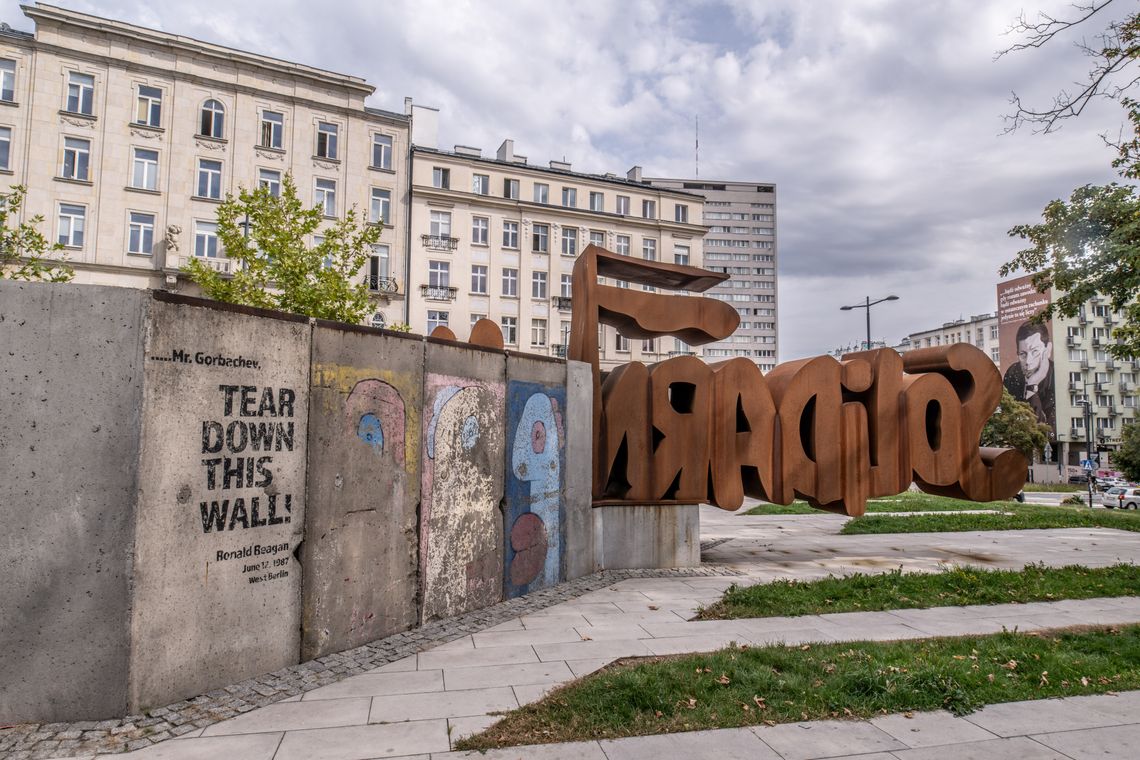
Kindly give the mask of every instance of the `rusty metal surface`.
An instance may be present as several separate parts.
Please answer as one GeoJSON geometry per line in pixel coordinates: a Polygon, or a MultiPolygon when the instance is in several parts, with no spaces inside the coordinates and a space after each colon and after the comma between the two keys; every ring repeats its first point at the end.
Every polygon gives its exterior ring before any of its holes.
{"type": "Polygon", "coordinates": [[[713,298],[638,291],[597,283],[600,276],[683,291],[701,291],[726,277],[696,268],[619,256],[591,244],[576,261],[573,276],[574,303],[568,357],[592,365],[594,376],[594,505],[629,504],[709,503],[735,511],[746,495],[785,505],[798,497],[821,509],[852,515],[864,514],[866,499],[900,493],[913,481],[925,491],[979,502],[1013,497],[1025,481],[1028,462],[1015,450],[979,449],[980,431],[1001,397],[1001,377],[990,359],[969,343],[909,352],[902,358],[890,348],[849,354],[839,360],[825,356],[783,363],[764,376],[754,363],[744,358],[708,365],[693,357],[675,357],[648,367],[635,361],[603,376],[599,368],[598,325],[607,323],[631,340],[675,336],[695,346],[725,338],[735,330],[740,320],[734,308],[713,298]]]}
{"type": "Polygon", "coordinates": [[[472,329],[468,342],[474,345],[494,349],[504,349],[504,339],[499,325],[490,320],[485,318],[478,319],[472,329]]]}

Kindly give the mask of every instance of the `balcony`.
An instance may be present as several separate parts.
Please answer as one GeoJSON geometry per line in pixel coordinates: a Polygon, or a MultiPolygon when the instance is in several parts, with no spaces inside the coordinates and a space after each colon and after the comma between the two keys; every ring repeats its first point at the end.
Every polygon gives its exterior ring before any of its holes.
{"type": "Polygon", "coordinates": [[[1086,359],[1079,362],[1080,369],[1085,370],[1090,370],[1090,362],[1086,359]]]}
{"type": "Polygon", "coordinates": [[[238,269],[240,262],[230,259],[221,257],[183,256],[181,262],[182,267],[186,267],[191,260],[197,261],[209,268],[223,275],[233,275],[238,269]]]}
{"type": "Polygon", "coordinates": [[[1100,348],[1098,347],[1103,347],[1104,343],[1104,338],[1098,335],[1094,335],[1092,339],[1092,343],[1093,347],[1100,348]]]}
{"type": "Polygon", "coordinates": [[[1106,413],[1110,416],[1115,417],[1121,415],[1121,409],[1114,405],[1110,405],[1105,407],[1106,413]]]}
{"type": "Polygon", "coordinates": [[[668,352],[668,357],[685,356],[695,356],[695,352],[691,351],[672,350],[668,352]]]}
{"type": "Polygon", "coordinates": [[[1109,388],[1109,382],[1098,382],[1094,383],[1096,393],[1104,393],[1108,392],[1109,388]]]}
{"type": "Polygon", "coordinates": [[[1072,428],[1070,431],[1070,438],[1074,440],[1084,440],[1084,430],[1080,428],[1072,428]]]}
{"type": "Polygon", "coordinates": [[[1131,382],[1126,382],[1122,381],[1119,385],[1120,391],[1123,393],[1133,393],[1135,390],[1135,384],[1131,382]]]}
{"type": "Polygon", "coordinates": [[[437,235],[423,234],[421,238],[423,244],[428,250],[445,251],[453,251],[457,249],[459,240],[455,237],[437,235]]]}
{"type": "Polygon", "coordinates": [[[552,344],[550,347],[551,355],[560,358],[566,358],[567,350],[567,346],[564,344],[552,344]]]}
{"type": "Polygon", "coordinates": [[[1112,357],[1108,357],[1105,362],[1105,369],[1108,371],[1115,371],[1117,368],[1115,361],[1112,357]]]}
{"type": "Polygon", "coordinates": [[[552,299],[555,308],[561,311],[570,311],[572,308],[572,301],[571,297],[559,296],[554,296],[552,299]]]}
{"type": "Polygon", "coordinates": [[[456,298],[457,288],[450,286],[434,286],[425,284],[420,286],[421,294],[426,300],[441,301],[452,301],[456,298]]]}
{"type": "Polygon", "coordinates": [[[389,294],[398,293],[399,289],[398,284],[395,278],[370,275],[364,277],[365,284],[371,293],[389,294]]]}
{"type": "Polygon", "coordinates": [[[1069,335],[1066,339],[1066,346],[1069,348],[1076,348],[1080,346],[1080,337],[1069,335]]]}
{"type": "Polygon", "coordinates": [[[1068,386],[1069,392],[1078,392],[1082,391],[1083,387],[1083,383],[1076,381],[1071,381],[1068,386]]]}

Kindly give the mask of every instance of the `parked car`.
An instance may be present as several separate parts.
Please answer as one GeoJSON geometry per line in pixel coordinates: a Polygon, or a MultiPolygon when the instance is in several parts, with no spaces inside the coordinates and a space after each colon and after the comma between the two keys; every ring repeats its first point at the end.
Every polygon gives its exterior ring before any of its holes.
{"type": "Polygon", "coordinates": [[[1140,488],[1133,487],[1124,489],[1123,493],[1119,495],[1118,503],[1121,509],[1130,509],[1137,510],[1140,506],[1140,488]]]}
{"type": "Polygon", "coordinates": [[[1109,509],[1113,509],[1120,505],[1120,497],[1127,489],[1120,486],[1116,486],[1105,489],[1101,492],[1094,495],[1094,503],[1099,503],[1103,506],[1109,509]]]}
{"type": "Polygon", "coordinates": [[[1087,483],[1088,479],[1087,475],[1083,474],[1075,474],[1068,477],[1069,484],[1082,484],[1087,483]]]}

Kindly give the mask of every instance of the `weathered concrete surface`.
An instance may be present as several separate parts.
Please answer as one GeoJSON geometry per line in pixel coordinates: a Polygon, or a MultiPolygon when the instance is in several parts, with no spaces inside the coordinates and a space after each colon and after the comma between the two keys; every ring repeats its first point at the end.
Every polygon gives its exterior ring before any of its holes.
{"type": "Polygon", "coordinates": [[[564,577],[569,580],[587,575],[600,569],[595,563],[593,512],[591,505],[592,455],[593,440],[592,419],[592,403],[593,383],[591,366],[583,362],[569,361],[567,365],[566,404],[566,451],[563,488],[564,522],[564,577]]]}
{"type": "Polygon", "coordinates": [[[566,366],[563,362],[510,355],[507,360],[506,416],[507,454],[505,479],[504,596],[510,598],[555,585],[565,578],[563,563],[565,552],[565,505],[563,500],[566,460],[566,366]]]}
{"type": "Polygon", "coordinates": [[[604,569],[696,567],[700,563],[699,507],[695,505],[657,505],[653,506],[607,506],[594,509],[595,550],[598,563],[604,569]]]}
{"type": "Polygon", "coordinates": [[[0,721],[99,719],[123,714],[127,704],[128,623],[138,443],[137,428],[142,389],[142,292],[122,288],[0,282],[0,462],[4,462],[0,486],[0,661],[0,721]]]}
{"type": "Polygon", "coordinates": [[[302,661],[351,648],[409,628],[417,623],[418,566],[417,513],[420,483],[420,442],[424,349],[422,339],[321,324],[314,329],[308,457],[308,491],[303,549],[302,661]]]}
{"type": "Polygon", "coordinates": [[[471,349],[429,340],[426,347],[423,412],[423,443],[420,528],[421,618],[423,622],[490,605],[501,599],[503,564],[503,516],[501,511],[505,458],[505,355],[498,351],[471,349]]]}
{"type": "Polygon", "coordinates": [[[158,293],[149,308],[139,478],[134,597],[131,630],[130,703],[135,710],[160,705],[298,662],[300,647],[300,566],[293,556],[304,526],[305,462],[311,329],[305,318],[269,318],[231,310],[160,301],[158,293]]]}

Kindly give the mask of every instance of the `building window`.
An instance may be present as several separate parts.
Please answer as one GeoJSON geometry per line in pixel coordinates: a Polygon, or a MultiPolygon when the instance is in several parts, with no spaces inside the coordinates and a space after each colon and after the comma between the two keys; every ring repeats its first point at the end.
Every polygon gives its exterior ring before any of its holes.
{"type": "Polygon", "coordinates": [[[451,234],[451,212],[444,212],[432,211],[430,214],[430,221],[429,228],[431,237],[436,238],[449,238],[451,234]]]}
{"type": "Polygon", "coordinates": [[[589,197],[589,207],[591,211],[600,212],[604,211],[604,195],[600,192],[590,192],[589,197]]]}
{"type": "Polygon", "coordinates": [[[390,224],[391,194],[389,190],[377,188],[372,188],[371,195],[370,221],[374,223],[390,224]]]}
{"type": "Polygon", "coordinates": [[[450,262],[444,261],[429,261],[429,286],[433,288],[446,288],[450,286],[450,262]]]}
{"type": "Polygon", "coordinates": [[[449,312],[445,311],[428,310],[427,330],[429,334],[434,331],[437,327],[449,327],[449,312]]]}
{"type": "Polygon", "coordinates": [[[57,241],[60,245],[73,248],[80,248],[84,245],[86,214],[85,206],[61,203],[59,207],[59,221],[57,241]]]}
{"type": "Polygon", "coordinates": [[[338,158],[338,125],[327,122],[318,122],[317,129],[315,156],[335,160],[338,158]]]}
{"type": "Polygon", "coordinates": [[[537,203],[547,204],[549,201],[549,185],[542,183],[534,183],[534,202],[537,203]]]}
{"type": "Polygon", "coordinates": [[[134,153],[132,177],[132,187],[153,191],[157,191],[158,159],[158,152],[154,150],[135,148],[134,153]]]}
{"type": "Polygon", "coordinates": [[[688,265],[690,261],[690,250],[688,246],[681,246],[679,245],[674,247],[674,263],[681,265],[688,265]]]}
{"type": "Polygon", "coordinates": [[[504,221],[503,226],[503,248],[519,249],[519,240],[518,238],[519,226],[518,222],[512,221],[504,221]]]}
{"type": "Polygon", "coordinates": [[[153,244],[155,224],[155,216],[150,214],[131,212],[129,216],[128,241],[128,253],[140,255],[151,255],[153,251],[153,244]]]}
{"type": "Polygon", "coordinates": [[[548,276],[546,272],[536,271],[532,273],[532,298],[546,300],[548,293],[548,276]]]}
{"type": "Polygon", "coordinates": [[[518,270],[514,268],[504,268],[502,271],[502,296],[514,297],[518,297],[518,270]]]}
{"type": "Polygon", "coordinates": [[[542,224],[534,224],[532,228],[532,251],[543,253],[548,253],[549,233],[549,229],[548,225],[542,224]]]}
{"type": "Polygon", "coordinates": [[[656,219],[656,202],[653,200],[643,200],[642,205],[642,217],[648,219],[656,219]]]}
{"type": "Polygon", "coordinates": [[[630,197],[618,195],[616,199],[616,213],[625,216],[629,215],[630,205],[630,197]]]}
{"type": "Polygon", "coordinates": [[[532,319],[531,324],[531,344],[535,346],[547,346],[547,319],[532,319]]]}
{"type": "Polygon", "coordinates": [[[688,223],[688,206],[681,204],[675,204],[675,221],[681,223],[688,223]]]}
{"type": "Polygon", "coordinates": [[[520,184],[518,179],[504,179],[504,190],[503,194],[505,198],[518,200],[519,196],[520,184]]]}
{"type": "Polygon", "coordinates": [[[11,128],[5,127],[0,127],[0,169],[6,170],[10,170],[11,144],[12,136],[12,132],[11,128]]]}
{"type": "Polygon", "coordinates": [[[656,343],[656,339],[648,339],[642,341],[641,348],[642,353],[657,353],[656,343]]]}
{"type": "Polygon", "coordinates": [[[315,182],[314,205],[319,208],[324,216],[332,217],[336,216],[336,180],[322,179],[317,178],[315,182]]]}
{"type": "Polygon", "coordinates": [[[433,187],[441,189],[449,189],[450,185],[450,172],[449,168],[433,167],[432,180],[433,187]]]}
{"type": "Polygon", "coordinates": [[[563,187],[562,192],[562,206],[570,208],[576,208],[576,188],[568,187],[563,187]]]}
{"type": "Polygon", "coordinates": [[[371,289],[379,289],[380,284],[379,280],[382,278],[386,279],[390,277],[390,250],[388,245],[382,244],[374,244],[369,266],[371,279],[370,284],[371,289]]]}
{"type": "Polygon", "coordinates": [[[615,350],[619,352],[630,352],[630,341],[624,336],[619,333],[615,333],[615,350]]]}
{"type": "Polygon", "coordinates": [[[16,67],[15,61],[6,59],[0,59],[0,100],[7,102],[14,102],[15,73],[16,67]]]}
{"type": "Polygon", "coordinates": [[[88,115],[93,115],[94,76],[75,72],[69,72],[67,97],[65,111],[88,115]]]}
{"type": "Polygon", "coordinates": [[[471,269],[471,292],[479,294],[487,294],[488,267],[485,265],[473,265],[471,269]]]}
{"type": "Polygon", "coordinates": [[[259,188],[266,188],[269,194],[273,197],[280,197],[281,187],[281,174],[278,170],[259,169],[258,184],[259,188]]]}
{"type": "Polygon", "coordinates": [[[562,254],[568,256],[575,256],[577,253],[578,230],[573,228],[566,228],[564,227],[562,231],[562,254]]]}
{"type": "Polygon", "coordinates": [[[489,175],[477,174],[473,174],[472,183],[472,191],[474,194],[489,195],[490,191],[490,179],[489,175]]]}
{"type": "Polygon", "coordinates": [[[479,217],[477,216],[472,218],[472,224],[471,241],[473,245],[488,245],[489,229],[489,219],[485,217],[479,217]]]}
{"type": "Polygon", "coordinates": [[[391,136],[380,134],[373,134],[372,149],[372,167],[382,169],[392,169],[392,164],[393,141],[391,136]]]}
{"type": "Polygon", "coordinates": [[[643,240],[643,256],[646,260],[657,261],[657,242],[655,239],[647,238],[643,240]]]}
{"type": "Polygon", "coordinates": [[[194,255],[198,257],[209,258],[215,258],[219,255],[219,251],[217,233],[217,224],[210,222],[195,222],[195,242],[194,255]]]}
{"type": "Polygon", "coordinates": [[[564,298],[570,298],[572,291],[572,275],[568,274],[562,274],[560,282],[560,296],[564,298]]]}
{"type": "Polygon", "coordinates": [[[156,128],[161,126],[162,89],[143,85],[139,85],[137,98],[135,123],[156,128]]]}
{"type": "Polygon", "coordinates": [[[63,159],[60,176],[69,179],[84,181],[89,180],[90,156],[90,140],[75,138],[65,138],[64,145],[63,159]]]}
{"type": "Polygon", "coordinates": [[[283,149],[283,137],[284,117],[282,113],[266,110],[261,115],[260,147],[278,149],[283,149]]]}
{"type": "Polygon", "coordinates": [[[221,139],[224,134],[224,118],[225,110],[223,104],[215,99],[208,99],[202,106],[200,114],[199,135],[214,138],[221,139]]]}
{"type": "Polygon", "coordinates": [[[616,235],[615,252],[619,254],[619,255],[628,256],[630,255],[630,236],[626,235],[616,235]]]}
{"type": "Polygon", "coordinates": [[[605,234],[603,231],[591,230],[589,233],[589,244],[604,248],[605,246],[605,234]]]}
{"type": "Polygon", "coordinates": [[[505,316],[501,318],[501,328],[504,339],[504,343],[508,345],[513,345],[517,344],[517,317],[505,316]]]}
{"type": "Polygon", "coordinates": [[[204,159],[199,159],[198,168],[197,197],[213,199],[221,199],[222,164],[220,161],[204,159]]]}

